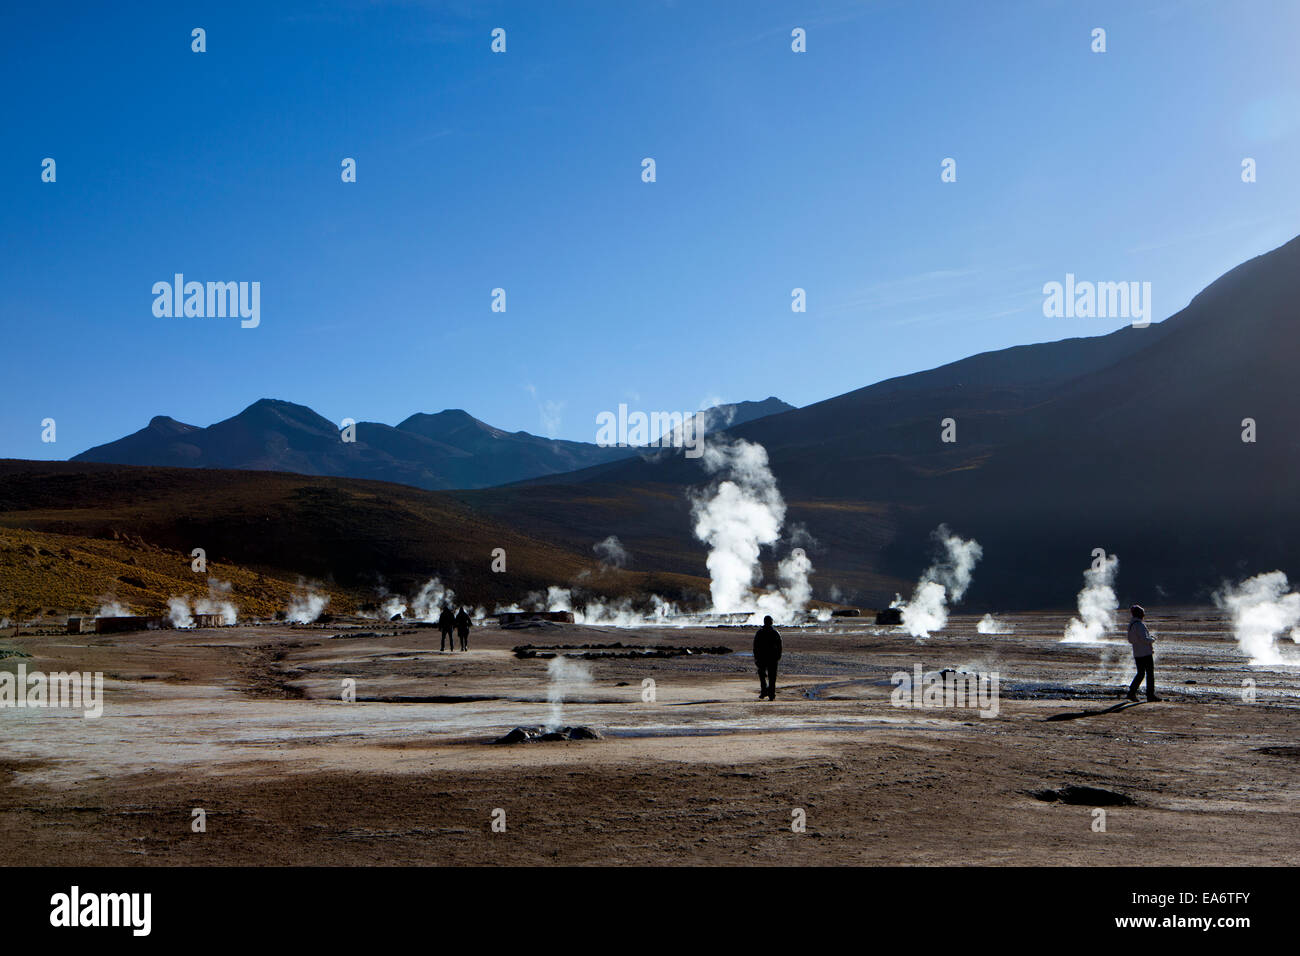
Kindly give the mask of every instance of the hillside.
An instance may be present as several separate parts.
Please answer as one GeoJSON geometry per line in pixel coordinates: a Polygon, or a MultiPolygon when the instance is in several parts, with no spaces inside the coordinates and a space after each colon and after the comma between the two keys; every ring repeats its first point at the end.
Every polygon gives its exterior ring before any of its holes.
{"type": "MultiPolygon", "coordinates": [[[[735,423],[724,434],[764,445],[788,507],[787,527],[807,530],[816,597],[876,606],[909,589],[930,558],[930,531],[942,522],[985,546],[967,601],[970,608],[1069,607],[1095,547],[1120,555],[1119,600],[1151,603],[1206,602],[1221,582],[1275,569],[1299,573],[1300,507],[1292,491],[1300,468],[1300,404],[1294,400],[1293,370],[1299,366],[1300,243],[1298,239],[1227,272],[1173,316],[1149,327],[984,353],[928,371],[889,380],[809,406],[735,423]],[[941,421],[956,421],[957,441],[941,441],[941,421]],[[1254,420],[1258,440],[1242,442],[1244,419],[1254,420]]],[[[238,472],[8,464],[0,473],[0,525],[98,537],[127,528],[152,543],[186,552],[201,538],[227,559],[372,588],[389,574],[410,582],[427,572],[453,576],[469,589],[503,600],[592,570],[592,543],[615,533],[630,554],[630,571],[668,574],[701,588],[705,549],[692,536],[688,490],[708,481],[700,461],[663,449],[499,487],[430,494],[391,484],[238,472]],[[522,555],[506,582],[488,573],[486,554],[498,544],[522,555]]],[[[383,434],[393,442],[441,444],[470,455],[501,437],[461,412],[416,417],[383,434]]],[[[271,404],[257,415],[298,422],[311,435],[292,442],[293,454],[338,449],[331,425],[308,410],[271,404]]],[[[246,431],[226,443],[260,468],[274,462],[250,457],[265,445],[246,431]]],[[[194,434],[177,423],[155,422],[157,432],[184,445],[194,434]]]]}
{"type": "MultiPolygon", "coordinates": [[[[833,585],[869,604],[889,597],[887,579],[913,580],[929,559],[928,532],[942,521],[985,545],[986,558],[967,597],[973,606],[1070,606],[1093,547],[1120,554],[1121,599],[1206,601],[1222,580],[1279,568],[1299,573],[1300,508],[1292,491],[1300,471],[1300,403],[1294,399],[1294,369],[1300,366],[1297,306],[1300,301],[1300,243],[1300,238],[1225,273],[1175,316],[1146,328],[986,353],[925,372],[893,379],[778,416],[732,427],[728,434],[763,444],[789,506],[788,522],[803,524],[820,542],[810,549],[819,595],[833,585]],[[957,442],[941,443],[941,419],[957,422],[957,442]],[[1257,421],[1258,441],[1241,441],[1244,418],[1257,421]]],[[[629,550],[657,554],[672,568],[670,556],[689,554],[690,534],[685,489],[706,479],[698,462],[667,452],[510,487],[460,493],[459,500],[512,526],[562,542],[590,513],[620,536],[629,550]],[[634,507],[588,505],[632,501],[634,507]]]]}
{"type": "Polygon", "coordinates": [[[518,533],[438,494],[393,484],[268,472],[150,468],[93,464],[0,460],[0,614],[13,614],[16,603],[76,613],[109,592],[143,610],[160,611],[169,596],[196,588],[187,557],[194,547],[205,548],[212,575],[233,582],[235,595],[269,611],[282,607],[299,576],[337,594],[342,605],[360,606],[387,590],[409,596],[435,575],[471,604],[509,604],[552,585],[579,586],[592,594],[614,597],[648,590],[679,597],[707,590],[707,582],[696,577],[655,574],[652,568],[624,571],[602,567],[591,546],[609,532],[600,532],[570,549],[518,533]],[[506,551],[506,573],[494,573],[490,566],[496,547],[506,551]]]}
{"type": "MultiPolygon", "coordinates": [[[[290,573],[266,573],[226,562],[209,562],[205,574],[191,571],[191,555],[157,546],[130,534],[106,539],[28,531],[8,527],[0,529],[0,619],[24,621],[39,617],[51,618],[66,614],[91,617],[105,604],[116,603],[123,612],[147,615],[166,614],[168,597],[186,597],[190,605],[213,594],[221,601],[229,600],[236,608],[241,619],[256,618],[269,620],[284,612],[292,594],[300,590],[300,578],[290,573]]],[[[329,597],[328,610],[332,613],[354,613],[370,596],[355,590],[314,581],[313,590],[329,597]]]]}

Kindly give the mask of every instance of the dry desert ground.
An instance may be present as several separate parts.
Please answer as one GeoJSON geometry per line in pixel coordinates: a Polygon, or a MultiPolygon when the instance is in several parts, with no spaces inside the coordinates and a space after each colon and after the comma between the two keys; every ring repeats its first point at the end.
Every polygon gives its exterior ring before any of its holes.
{"type": "Polygon", "coordinates": [[[491,623],[473,630],[469,653],[441,653],[436,629],[397,624],[274,625],[12,638],[4,669],[104,672],[104,713],[94,720],[70,710],[0,708],[0,852],[6,865],[743,864],[965,865],[970,864],[1295,864],[1300,824],[1297,667],[1249,667],[1215,608],[1152,609],[1162,702],[1122,706],[1119,687],[1133,672],[1127,644],[1061,644],[1066,613],[1000,614],[1008,634],[978,634],[976,617],[959,615],[925,641],[858,618],[783,630],[785,649],[776,701],[758,701],[749,628],[548,626],[506,631],[491,623]],[[594,727],[603,739],[499,745],[492,742],[516,726],[544,725],[550,716],[548,659],[516,657],[517,644],[562,650],[612,642],[628,646],[614,656],[585,660],[592,680],[563,683],[562,724],[594,727]],[[998,714],[986,718],[971,707],[895,707],[892,674],[917,666],[999,674],[998,714]],[[1036,791],[1093,786],[1117,795],[1099,830],[1095,797],[1074,803],[1035,796],[1036,791]],[[646,656],[639,647],[692,648],[692,654],[646,656]],[[342,700],[346,680],[355,681],[355,702],[342,700]],[[194,832],[195,809],[203,810],[206,832],[194,832]],[[698,653],[720,644],[733,653],[698,653]]]}

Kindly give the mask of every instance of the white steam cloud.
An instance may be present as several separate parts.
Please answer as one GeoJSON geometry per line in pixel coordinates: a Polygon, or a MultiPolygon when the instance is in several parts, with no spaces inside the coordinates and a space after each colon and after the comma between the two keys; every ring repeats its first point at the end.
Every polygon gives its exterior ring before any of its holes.
{"type": "Polygon", "coordinates": [[[236,606],[230,599],[232,583],[214,578],[208,578],[208,595],[194,602],[192,614],[189,595],[169,598],[167,618],[173,627],[187,629],[195,626],[193,614],[218,615],[223,625],[232,626],[237,623],[238,615],[236,606]]]}
{"type": "Polygon", "coordinates": [[[219,614],[223,624],[227,626],[231,626],[237,623],[238,616],[236,607],[229,598],[232,587],[231,583],[213,578],[208,578],[209,593],[207,597],[199,599],[195,604],[194,608],[195,614],[219,614]]]}
{"type": "Polygon", "coordinates": [[[780,588],[770,589],[757,599],[757,609],[747,623],[760,624],[764,615],[771,615],[776,623],[789,623],[797,619],[807,607],[812,592],[809,576],[812,570],[811,562],[802,548],[794,548],[790,554],[778,563],[777,572],[780,588]]]}
{"type": "Polygon", "coordinates": [[[96,612],[96,617],[123,617],[132,616],[129,607],[119,602],[113,597],[102,597],[99,599],[101,603],[96,612]]]}
{"type": "Polygon", "coordinates": [[[1070,619],[1065,628],[1063,642],[1078,643],[1097,643],[1114,627],[1114,615],[1118,608],[1118,601],[1113,587],[1116,579],[1119,564],[1117,555],[1105,555],[1104,550],[1097,554],[1093,566],[1084,572],[1085,585],[1077,597],[1079,617],[1070,619]]]}
{"type": "Polygon", "coordinates": [[[603,568],[623,568],[627,566],[628,560],[628,553],[619,540],[617,536],[611,534],[593,546],[593,550],[600,559],[603,568]]]}
{"type": "Polygon", "coordinates": [[[1216,605],[1232,614],[1235,637],[1241,650],[1253,665],[1300,664],[1300,657],[1290,653],[1284,654],[1276,639],[1286,631],[1293,642],[1300,643],[1300,594],[1290,592],[1287,576],[1280,570],[1254,576],[1239,585],[1226,585],[1214,595],[1216,605]]]}
{"type": "Polygon", "coordinates": [[[444,586],[439,578],[435,576],[424,584],[411,603],[411,616],[419,621],[432,622],[437,620],[444,606],[452,606],[455,601],[455,594],[453,590],[444,586]]]}
{"type": "Polygon", "coordinates": [[[330,597],[319,593],[309,586],[302,586],[291,596],[286,613],[286,619],[291,623],[309,624],[315,621],[321,614],[329,603],[330,597]]]}
{"type": "Polygon", "coordinates": [[[578,691],[589,687],[592,682],[591,672],[585,664],[560,655],[552,659],[548,665],[548,701],[550,705],[550,712],[545,728],[549,733],[563,728],[563,702],[566,696],[571,697],[578,691]]]}
{"type": "Polygon", "coordinates": [[[977,630],[978,634],[993,635],[1007,634],[1011,632],[1011,627],[995,619],[991,613],[986,613],[982,619],[977,623],[977,630]]]}
{"type": "Polygon", "coordinates": [[[173,627],[185,629],[193,627],[194,623],[187,599],[182,597],[173,597],[168,599],[168,611],[167,618],[173,627]]]}
{"type": "Polygon", "coordinates": [[[786,509],[763,446],[742,440],[706,442],[701,463],[716,480],[704,492],[691,494],[695,536],[711,548],[705,564],[710,572],[712,612],[726,614],[749,611],[755,618],[770,613],[778,623],[789,623],[803,612],[812,593],[807,579],[813,568],[802,549],[795,549],[778,565],[779,586],[756,598],[751,590],[761,577],[760,554],[763,545],[771,546],[780,540],[786,509]]]}
{"type": "Polygon", "coordinates": [[[942,548],[942,554],[922,575],[911,599],[905,604],[898,595],[891,606],[901,608],[902,625],[912,637],[927,638],[931,632],[942,629],[948,621],[948,604],[960,602],[971,582],[974,567],[983,555],[982,547],[973,539],[964,539],[950,531],[946,525],[942,524],[931,534],[942,548]]]}

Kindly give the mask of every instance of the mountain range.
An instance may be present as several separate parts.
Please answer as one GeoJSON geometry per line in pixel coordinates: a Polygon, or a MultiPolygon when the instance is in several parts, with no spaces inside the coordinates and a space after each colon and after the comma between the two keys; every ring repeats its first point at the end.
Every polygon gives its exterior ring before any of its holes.
{"type": "MultiPolygon", "coordinates": [[[[1098,547],[1119,557],[1117,591],[1121,604],[1205,603],[1223,583],[1274,570],[1300,573],[1300,405],[1295,396],[1300,354],[1300,237],[1223,274],[1163,323],[983,353],[927,371],[887,380],[809,406],[735,420],[718,438],[762,444],[787,505],[784,543],[764,557],[766,580],[774,579],[773,559],[797,543],[810,554],[816,597],[873,607],[909,590],[935,554],[932,533],[940,524],[980,542],[984,553],[966,598],[968,609],[1071,608],[1098,547]]],[[[402,514],[436,507],[441,534],[462,534],[466,556],[477,552],[476,523],[573,556],[591,555],[593,543],[616,534],[634,572],[699,577],[707,549],[692,536],[691,492],[712,480],[701,462],[675,449],[635,452],[498,432],[460,412],[414,417],[398,426],[357,426],[357,448],[340,448],[337,426],[300,406],[264,401],[207,430],[156,419],[146,430],[53,469],[13,462],[0,477],[0,518],[10,527],[100,536],[102,519],[79,503],[86,492],[110,497],[147,485],[151,500],[188,501],[173,489],[193,471],[152,468],[147,481],[123,467],[77,475],[78,463],[94,457],[118,462],[338,473],[442,489],[358,527],[357,508],[329,508],[324,526],[300,528],[251,485],[238,509],[226,504],[222,522],[184,511],[176,521],[201,522],[221,539],[228,559],[290,569],[312,537],[326,533],[349,570],[338,579],[361,582],[367,560],[388,575],[402,570],[383,548],[389,537],[424,540],[402,514]],[[277,540],[234,533],[263,527],[285,529],[284,555],[277,540]],[[364,555],[348,544],[359,534],[369,543],[364,555]]],[[[113,531],[137,534],[134,504],[113,511],[113,531]]],[[[368,482],[345,490],[352,500],[398,494],[368,482]]],[[[442,573],[434,546],[420,551],[421,573],[442,573]]],[[[1080,320],[1044,319],[1055,330],[1079,328],[1080,320]]],[[[295,490],[293,501],[312,502],[327,492],[295,490]]],[[[149,534],[160,536],[174,519],[158,517],[149,534]]],[[[173,533],[177,549],[194,535],[173,533]]]]}
{"type": "MultiPolygon", "coordinates": [[[[1120,600],[1207,602],[1222,582],[1276,569],[1300,571],[1300,502],[1294,490],[1300,471],[1300,403],[1296,399],[1300,341],[1300,238],[1228,271],[1166,321],[1106,334],[1003,349],[879,383],[802,408],[731,427],[726,434],[763,445],[788,506],[787,526],[801,526],[817,543],[808,545],[817,592],[878,605],[914,582],[934,554],[931,533],[941,522],[985,547],[967,600],[986,607],[1070,606],[1096,547],[1118,555],[1120,600]],[[944,419],[954,420],[956,441],[943,442],[944,419]]],[[[692,540],[687,488],[707,481],[699,462],[663,453],[604,464],[515,486],[458,494],[465,504],[521,530],[558,542],[572,542],[597,530],[618,535],[632,555],[659,569],[698,572],[701,545],[692,540]]]]}
{"type": "MultiPolygon", "coordinates": [[[[478,488],[572,471],[637,455],[637,449],[544,438],[521,431],[510,433],[491,426],[458,409],[414,414],[395,426],[372,422],[355,423],[355,441],[341,441],[341,428],[306,406],[263,398],[232,417],[204,428],[163,416],[154,417],[145,428],[116,441],[95,447],[73,457],[72,461],[158,466],[282,471],[308,475],[360,478],[395,482],[429,490],[478,488]]],[[[715,406],[703,414],[710,425],[738,424],[794,408],[772,396],[765,400],[715,406]]]]}

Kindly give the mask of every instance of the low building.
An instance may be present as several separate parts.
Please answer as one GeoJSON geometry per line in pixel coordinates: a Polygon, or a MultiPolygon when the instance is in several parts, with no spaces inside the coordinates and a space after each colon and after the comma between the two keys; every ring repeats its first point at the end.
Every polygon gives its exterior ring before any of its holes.
{"type": "Polygon", "coordinates": [[[99,617],[95,619],[95,632],[100,634],[129,632],[158,629],[168,625],[162,616],[117,616],[115,617],[99,617]]]}

